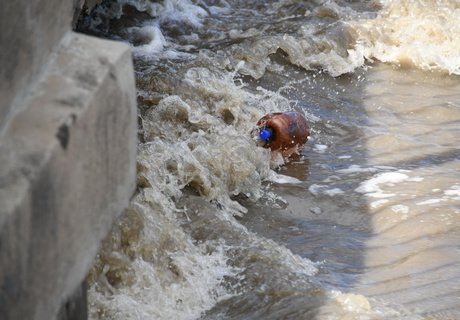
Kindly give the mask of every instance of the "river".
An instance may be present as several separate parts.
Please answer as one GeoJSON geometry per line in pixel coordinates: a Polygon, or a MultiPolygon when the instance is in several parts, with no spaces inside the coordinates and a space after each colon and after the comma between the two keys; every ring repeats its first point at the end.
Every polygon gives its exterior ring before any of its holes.
{"type": "Polygon", "coordinates": [[[339,0],[285,1],[166,0],[162,1],[121,0],[104,2],[79,20],[78,31],[125,42],[132,45],[137,84],[139,116],[138,189],[128,210],[105,242],[88,277],[90,318],[96,319],[460,319],[460,38],[460,3],[454,0],[350,1],[339,0]],[[301,111],[310,123],[312,137],[302,150],[286,161],[257,146],[250,133],[258,119],[271,111],[301,111]]]}

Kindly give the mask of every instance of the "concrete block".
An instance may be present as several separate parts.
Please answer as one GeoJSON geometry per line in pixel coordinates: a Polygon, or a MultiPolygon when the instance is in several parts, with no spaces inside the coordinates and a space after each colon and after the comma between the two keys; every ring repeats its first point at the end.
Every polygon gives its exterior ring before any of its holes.
{"type": "Polygon", "coordinates": [[[12,117],[15,111],[23,106],[22,100],[25,89],[40,77],[46,68],[49,57],[66,33],[70,30],[74,4],[72,0],[63,1],[59,0],[16,0],[14,1],[2,1],[0,8],[0,113],[0,130],[2,129],[8,118],[12,117]]]}
{"type": "Polygon", "coordinates": [[[56,320],[88,320],[88,311],[87,290],[86,281],[83,281],[81,286],[77,287],[74,293],[62,304],[57,316],[56,320]]]}
{"type": "Polygon", "coordinates": [[[126,45],[69,32],[54,53],[40,79],[24,99],[24,105],[6,125],[0,139],[0,316],[2,320],[11,319],[55,319],[60,307],[82,282],[95,257],[101,240],[107,233],[114,219],[127,205],[135,187],[136,127],[136,110],[134,77],[130,50],[126,45]]]}

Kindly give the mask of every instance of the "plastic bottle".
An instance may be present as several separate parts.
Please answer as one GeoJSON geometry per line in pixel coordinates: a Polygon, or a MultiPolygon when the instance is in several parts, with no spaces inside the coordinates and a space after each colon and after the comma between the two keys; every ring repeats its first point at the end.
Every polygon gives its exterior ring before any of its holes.
{"type": "Polygon", "coordinates": [[[295,152],[305,144],[310,136],[309,127],[306,120],[303,115],[297,112],[285,112],[281,113],[274,113],[266,115],[257,122],[258,137],[260,140],[260,145],[265,148],[270,148],[272,151],[281,152],[284,157],[288,157],[295,152]]]}

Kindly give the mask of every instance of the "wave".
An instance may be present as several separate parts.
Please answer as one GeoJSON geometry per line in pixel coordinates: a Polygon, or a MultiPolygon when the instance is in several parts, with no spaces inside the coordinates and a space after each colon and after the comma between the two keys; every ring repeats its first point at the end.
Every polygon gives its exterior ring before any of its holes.
{"type": "Polygon", "coordinates": [[[364,56],[370,60],[376,59],[382,62],[391,63],[401,67],[416,67],[426,71],[442,71],[458,75],[460,74],[460,42],[458,38],[460,27],[457,22],[460,18],[460,4],[456,1],[437,1],[433,0],[415,1],[408,0],[398,1],[387,0],[382,1],[383,7],[376,18],[349,23],[358,33],[355,50],[363,52],[364,56]]]}
{"type": "Polygon", "coordinates": [[[221,43],[228,46],[223,51],[234,68],[241,62],[245,64],[239,67],[240,72],[259,79],[273,63],[271,55],[282,52],[290,63],[308,70],[323,69],[335,77],[353,71],[375,61],[393,64],[398,67],[413,67],[428,71],[438,71],[460,75],[460,41],[456,40],[459,33],[460,5],[455,1],[439,1],[431,0],[415,1],[407,0],[399,1],[387,0],[352,3],[340,0],[321,1],[317,3],[300,3],[288,0],[266,5],[258,10],[235,8],[223,1],[211,5],[201,1],[194,3],[189,0],[166,0],[162,2],[152,2],[144,0],[123,0],[112,4],[97,7],[92,18],[87,20],[88,28],[96,32],[106,30],[131,44],[135,55],[152,59],[168,58],[175,59],[196,57],[196,53],[190,56],[190,52],[195,52],[201,48],[221,43]],[[136,18],[133,27],[122,30],[107,26],[107,20],[120,20],[129,15],[127,7],[135,8],[137,12],[146,14],[140,23],[136,18]],[[231,19],[238,14],[249,17],[245,20],[231,19]]]}
{"type": "MultiPolygon", "coordinates": [[[[239,75],[261,78],[267,71],[284,75],[286,63],[310,70],[324,70],[333,76],[349,73],[375,60],[403,67],[407,66],[458,74],[460,70],[458,32],[459,11],[455,2],[423,1],[331,1],[301,2],[294,0],[279,1],[252,8],[250,1],[240,3],[238,8],[225,1],[213,1],[212,5],[201,1],[169,0],[161,2],[123,0],[98,7],[86,26],[94,33],[129,42],[134,50],[137,75],[141,143],[138,148],[138,192],[126,214],[105,242],[89,278],[90,313],[93,319],[195,319],[224,300],[240,296],[249,309],[258,307],[254,301],[244,301],[244,294],[256,289],[260,296],[273,295],[268,303],[279,302],[286,297],[302,298],[301,305],[308,299],[319,296],[327,314],[355,315],[360,313],[371,316],[381,315],[364,296],[327,290],[315,281],[318,264],[294,254],[284,246],[247,230],[236,218],[247,213],[246,203],[264,202],[273,207],[283,200],[270,192],[267,183],[299,184],[296,180],[275,173],[272,168],[281,164],[280,159],[272,159],[266,149],[256,148],[249,134],[260,117],[268,112],[293,110],[295,104],[278,93],[261,88],[245,87],[239,75]],[[160,60],[157,69],[140,70],[143,66],[160,60]],[[332,301],[330,306],[321,299],[332,301]]],[[[376,168],[349,167],[342,173],[379,172],[356,190],[370,195],[383,193],[379,184],[404,180],[407,176],[400,173],[381,173],[376,168]]],[[[345,192],[338,188],[329,189],[322,185],[311,185],[311,192],[335,197],[345,192]]],[[[315,152],[326,151],[326,145],[316,144],[315,152]]],[[[399,213],[404,207],[392,206],[392,212],[399,213]]],[[[458,189],[451,188],[452,196],[458,196],[458,189]]],[[[387,310],[382,317],[396,314],[387,310]]],[[[318,118],[305,114],[314,123],[318,118]]]]}
{"type": "Polygon", "coordinates": [[[457,22],[460,18],[460,9],[457,1],[436,1],[432,0],[422,1],[388,1],[375,2],[372,10],[364,12],[338,1],[324,1],[322,5],[311,10],[306,9],[303,20],[307,20],[293,32],[275,35],[259,35],[248,45],[238,46],[233,50],[234,56],[247,62],[245,73],[257,78],[261,77],[270,61],[269,56],[280,50],[285,54],[288,61],[307,70],[323,69],[335,77],[352,71],[375,61],[393,64],[398,67],[414,67],[426,71],[438,71],[460,75],[460,43],[457,36],[460,30],[457,22]]]}
{"type": "Polygon", "coordinates": [[[266,112],[290,108],[289,101],[273,92],[263,91],[251,93],[235,80],[236,73],[223,72],[212,68],[195,67],[187,68],[180,81],[173,86],[165,80],[164,85],[181,93],[181,96],[169,95],[159,100],[158,104],[141,111],[143,143],[138,146],[138,191],[124,220],[117,225],[101,251],[91,274],[89,296],[91,317],[99,319],[194,319],[221,301],[245,291],[241,284],[256,276],[248,271],[251,264],[270,263],[276,265],[276,270],[270,270],[266,278],[273,277],[274,287],[281,275],[291,274],[303,284],[317,271],[315,264],[290,252],[287,248],[250,232],[234,219],[248,211],[235,197],[242,197],[251,202],[272,196],[263,188],[263,183],[278,176],[270,167],[270,153],[262,148],[255,148],[250,133],[257,119],[266,112]]]}

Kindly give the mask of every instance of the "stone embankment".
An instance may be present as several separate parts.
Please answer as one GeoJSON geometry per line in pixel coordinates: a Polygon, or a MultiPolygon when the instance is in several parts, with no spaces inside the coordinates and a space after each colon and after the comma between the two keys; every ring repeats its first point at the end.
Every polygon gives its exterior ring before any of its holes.
{"type": "Polygon", "coordinates": [[[136,126],[136,110],[134,77],[130,48],[126,45],[79,34],[72,31],[73,22],[81,7],[95,5],[77,0],[4,1],[0,9],[0,254],[0,320],[15,320],[86,319],[85,289],[82,284],[98,250],[100,242],[106,235],[115,219],[128,204],[135,188],[136,126]]]}

